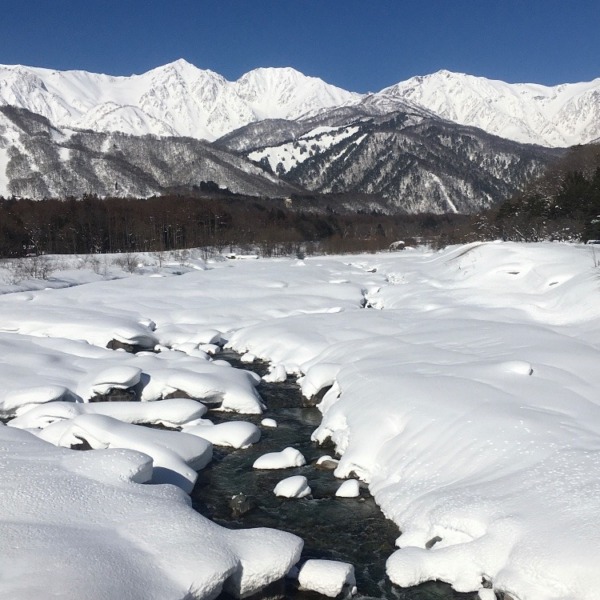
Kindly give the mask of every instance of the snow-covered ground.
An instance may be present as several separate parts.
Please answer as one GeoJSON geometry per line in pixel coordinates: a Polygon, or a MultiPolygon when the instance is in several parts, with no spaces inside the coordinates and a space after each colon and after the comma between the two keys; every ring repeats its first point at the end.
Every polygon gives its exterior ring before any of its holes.
{"type": "Polygon", "coordinates": [[[241,353],[271,361],[274,372],[300,375],[303,393],[309,397],[330,386],[319,406],[324,417],[314,439],[332,439],[341,457],[335,475],[365,480],[385,513],[399,525],[398,549],[387,562],[391,580],[406,587],[432,578],[448,581],[458,590],[482,592],[484,583],[519,600],[593,600],[600,590],[600,526],[597,519],[600,510],[600,273],[590,247],[555,244],[526,245],[491,243],[448,248],[438,254],[423,250],[373,255],[296,259],[203,261],[193,255],[181,266],[143,256],[134,275],[111,266],[103,270],[72,256],[44,282],[11,279],[14,269],[0,266],[0,340],[0,410],[10,426],[0,426],[2,477],[0,481],[0,596],[22,599],[58,594],[96,598],[183,598],[188,591],[205,599],[222,587],[247,594],[284,574],[298,559],[302,541],[290,535],[269,530],[225,531],[193,512],[183,490],[171,485],[140,485],[166,478],[185,490],[207,459],[211,442],[240,446],[258,442],[260,432],[240,424],[221,431],[180,397],[187,395],[231,411],[258,413],[263,409],[253,374],[228,367],[213,354],[223,342],[241,353]],[[113,390],[134,391],[145,402],[180,396],[178,404],[163,400],[148,414],[132,401],[124,409],[68,410],[68,403],[84,403],[113,390]],[[173,437],[140,432],[140,423],[169,423],[184,430],[173,437]],[[79,440],[99,449],[84,453],[59,447],[79,440]],[[135,355],[105,347],[114,344],[147,349],[135,355]]]}

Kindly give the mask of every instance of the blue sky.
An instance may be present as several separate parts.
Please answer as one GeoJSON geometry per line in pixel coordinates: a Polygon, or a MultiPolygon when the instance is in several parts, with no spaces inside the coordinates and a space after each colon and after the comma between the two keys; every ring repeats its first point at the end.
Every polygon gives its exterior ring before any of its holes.
{"type": "Polygon", "coordinates": [[[375,91],[414,75],[425,75],[443,68],[513,82],[536,82],[546,84],[590,80],[600,76],[600,0],[161,0],[0,0],[0,63],[39,66],[60,69],[81,69],[118,75],[137,74],[182,57],[201,68],[211,69],[231,80],[258,66],[290,66],[339,86],[359,92],[375,91]]]}

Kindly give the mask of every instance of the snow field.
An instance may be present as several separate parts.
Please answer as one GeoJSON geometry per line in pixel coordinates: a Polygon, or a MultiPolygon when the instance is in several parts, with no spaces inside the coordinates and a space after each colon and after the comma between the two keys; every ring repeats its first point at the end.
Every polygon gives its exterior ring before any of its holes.
{"type": "MultiPolygon", "coordinates": [[[[599,583],[600,409],[596,391],[600,388],[600,329],[599,276],[587,247],[558,244],[525,245],[493,243],[450,248],[437,253],[423,251],[352,257],[310,258],[299,264],[286,259],[208,263],[207,268],[179,276],[151,277],[145,274],[62,289],[14,292],[0,297],[0,339],[1,411],[16,427],[0,426],[2,460],[9,470],[0,483],[0,551],[14,559],[16,578],[0,582],[1,593],[19,599],[64,592],[101,598],[147,598],[148,584],[156,598],[180,598],[190,589],[201,598],[211,598],[222,585],[235,590],[255,590],[285,573],[298,559],[301,542],[288,534],[224,531],[190,510],[188,497],[174,486],[140,486],[154,476],[149,453],[167,449],[187,466],[202,456],[194,430],[212,432],[226,443],[249,444],[256,430],[203,425],[186,404],[145,415],[126,402],[121,414],[64,408],[68,403],[82,407],[100,391],[135,388],[143,401],[186,394],[227,410],[260,413],[256,376],[228,367],[207,355],[200,346],[217,342],[276,365],[275,370],[298,375],[306,397],[321,393],[322,422],[312,436],[316,441],[332,440],[341,456],[334,475],[363,479],[384,511],[399,527],[398,547],[386,565],[391,581],[407,587],[433,578],[448,581],[458,590],[490,596],[481,579],[520,600],[595,600],[599,583]],[[144,454],[128,449],[141,442],[136,427],[145,420],[181,426],[194,441],[189,445],[144,438],[144,454]],[[117,334],[123,343],[153,342],[162,352],[132,355],[103,348],[117,334]],[[114,448],[84,453],[57,448],[16,426],[67,441],[114,448]],[[83,539],[96,560],[84,561],[83,539]],[[92,571],[91,564],[108,564],[106,572],[92,571]]],[[[266,465],[294,464],[298,456],[261,456],[266,465]]]]}
{"type": "Polygon", "coordinates": [[[432,255],[404,255],[395,260],[379,257],[378,272],[386,272],[387,283],[366,293],[370,304],[381,310],[312,315],[311,321],[299,315],[238,330],[229,341],[233,347],[300,367],[302,391],[309,397],[330,386],[322,401],[323,422],[312,437],[319,442],[331,438],[342,457],[334,474],[343,478],[355,474],[367,482],[386,515],[400,526],[399,551],[388,561],[388,573],[394,582],[407,587],[431,579],[443,579],[462,591],[479,591],[483,575],[492,581],[494,588],[520,599],[594,598],[600,582],[593,558],[600,531],[593,517],[600,463],[597,455],[600,415],[596,393],[600,383],[597,367],[600,305],[597,301],[599,281],[587,248],[558,245],[473,244],[432,255]]]}

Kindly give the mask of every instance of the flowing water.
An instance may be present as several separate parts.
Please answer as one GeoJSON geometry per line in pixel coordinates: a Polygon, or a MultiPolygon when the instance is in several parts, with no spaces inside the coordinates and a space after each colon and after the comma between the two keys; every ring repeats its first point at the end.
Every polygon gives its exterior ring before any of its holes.
{"type": "MultiPolygon", "coordinates": [[[[333,454],[332,449],[323,448],[310,441],[311,434],[320,423],[321,414],[315,407],[306,405],[295,382],[289,380],[283,383],[261,383],[258,390],[268,408],[264,415],[242,417],[257,424],[265,417],[275,418],[278,428],[262,428],[262,437],[259,443],[245,450],[215,449],[213,463],[200,473],[192,498],[196,510],[223,526],[230,528],[270,527],[291,532],[301,537],[305,542],[302,559],[321,558],[352,563],[355,568],[359,598],[386,598],[404,600],[472,599],[474,594],[458,594],[445,584],[433,582],[412,588],[402,589],[392,586],[385,576],[385,561],[395,549],[394,542],[399,534],[397,527],[385,518],[363,484],[358,498],[336,498],[335,492],[341,483],[331,471],[316,469],[313,463],[324,454],[333,454]],[[262,454],[281,450],[289,445],[300,450],[306,459],[307,466],[282,470],[254,470],[251,465],[262,454]],[[272,491],[279,480],[294,475],[305,475],[312,490],[312,497],[301,499],[287,499],[276,497],[272,491]],[[251,499],[255,507],[242,516],[235,516],[230,506],[231,497],[241,493],[251,499]]],[[[274,595],[298,600],[322,598],[317,594],[297,591],[289,582],[285,587],[278,586],[275,594],[268,591],[258,597],[270,598],[274,595]]],[[[241,419],[240,415],[212,412],[208,416],[215,422],[241,419]]],[[[236,367],[247,368],[235,354],[227,352],[220,355],[236,367]]],[[[265,365],[258,363],[250,367],[260,374],[266,372],[265,365]]]]}

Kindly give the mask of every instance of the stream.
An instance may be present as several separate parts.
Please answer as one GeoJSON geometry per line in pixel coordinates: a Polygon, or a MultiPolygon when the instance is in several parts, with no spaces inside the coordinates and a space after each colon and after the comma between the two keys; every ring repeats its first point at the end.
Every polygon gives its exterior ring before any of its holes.
{"type": "MultiPolygon", "coordinates": [[[[213,462],[201,472],[192,495],[193,506],[197,511],[221,525],[230,528],[271,527],[296,534],[305,541],[302,559],[319,558],[348,562],[354,565],[358,591],[356,599],[379,598],[403,600],[436,600],[451,599],[472,600],[477,594],[459,594],[442,582],[431,582],[411,588],[399,588],[391,585],[385,574],[385,562],[395,549],[394,543],[399,534],[397,526],[385,518],[366,487],[361,483],[360,498],[337,498],[334,493],[343,481],[334,477],[332,470],[315,469],[314,462],[325,454],[334,455],[333,447],[319,446],[309,438],[322,419],[318,409],[307,404],[294,379],[281,383],[260,383],[258,390],[267,408],[263,415],[246,415],[242,417],[258,425],[263,418],[270,417],[277,421],[277,428],[261,427],[262,435],[260,442],[247,449],[239,450],[215,448],[213,462]],[[280,470],[254,470],[251,465],[258,457],[268,452],[279,451],[288,446],[296,448],[306,457],[306,466],[280,470]],[[278,481],[293,475],[305,475],[312,490],[312,496],[302,499],[286,499],[275,496],[273,490],[278,481]],[[254,507],[242,516],[234,515],[229,503],[232,497],[241,493],[251,499],[254,507]]],[[[287,598],[299,600],[326,598],[313,592],[302,592],[296,589],[291,580],[266,590],[255,598],[287,598]]],[[[218,356],[237,368],[250,369],[262,376],[267,372],[267,364],[258,362],[249,365],[241,362],[237,354],[225,350],[218,356]]],[[[240,414],[211,411],[208,415],[215,423],[241,419],[240,414]]],[[[219,600],[228,600],[223,593],[219,600]]]]}

